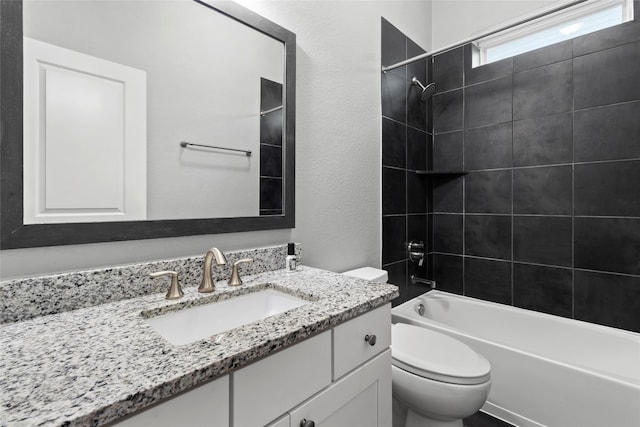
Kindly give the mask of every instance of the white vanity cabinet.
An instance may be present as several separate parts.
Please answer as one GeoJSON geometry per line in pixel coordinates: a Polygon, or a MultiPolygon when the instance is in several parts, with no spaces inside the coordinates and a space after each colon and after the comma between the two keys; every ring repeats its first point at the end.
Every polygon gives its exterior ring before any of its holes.
{"type": "Polygon", "coordinates": [[[232,401],[233,427],[264,426],[307,398],[331,384],[331,330],[322,333],[232,373],[232,401]]]}
{"type": "Polygon", "coordinates": [[[174,426],[178,425],[224,427],[339,427],[350,426],[387,427],[391,425],[391,355],[390,346],[391,324],[390,303],[382,306],[240,369],[141,412],[114,424],[120,427],[174,426]]]}
{"type": "Polygon", "coordinates": [[[229,425],[229,374],[211,381],[165,401],[112,424],[118,427],[172,427],[187,425],[194,427],[207,426],[224,427],[229,425]]]}
{"type": "Polygon", "coordinates": [[[341,427],[350,426],[387,427],[391,425],[391,353],[390,348],[391,332],[390,303],[344,323],[326,332],[231,374],[234,386],[232,427],[253,427],[257,426],[280,427],[341,427]],[[304,351],[295,349],[312,340],[318,340],[317,344],[307,344],[310,350],[304,351]],[[294,357],[282,357],[283,361],[275,361],[280,355],[290,351],[294,357]],[[301,383],[308,384],[307,393],[301,392],[301,383]],[[311,378],[323,378],[325,382],[318,380],[312,381],[311,378]],[[286,411],[282,417],[275,418],[286,411]]]}
{"type": "Polygon", "coordinates": [[[327,389],[321,392],[290,412],[290,427],[337,427],[352,426],[385,427],[391,426],[391,352],[388,348],[382,353],[350,373],[327,389]]]}

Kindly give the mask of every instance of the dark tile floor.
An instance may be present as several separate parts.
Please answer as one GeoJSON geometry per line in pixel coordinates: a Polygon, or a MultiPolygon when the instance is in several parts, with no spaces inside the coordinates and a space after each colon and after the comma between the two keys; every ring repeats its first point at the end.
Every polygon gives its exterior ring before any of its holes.
{"type": "Polygon", "coordinates": [[[470,417],[464,419],[463,422],[464,427],[514,427],[510,424],[505,422],[491,416],[480,411],[470,417]]]}

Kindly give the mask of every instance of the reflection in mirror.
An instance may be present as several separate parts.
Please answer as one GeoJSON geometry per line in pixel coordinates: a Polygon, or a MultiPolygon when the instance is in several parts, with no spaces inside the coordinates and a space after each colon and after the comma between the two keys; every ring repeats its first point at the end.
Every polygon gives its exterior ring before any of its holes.
{"type": "Polygon", "coordinates": [[[230,1],[207,1],[182,0],[159,2],[108,0],[2,1],[0,19],[2,35],[2,155],[1,215],[2,249],[294,227],[294,160],[295,34],[230,1]],[[24,75],[19,73],[24,48],[24,75]],[[24,129],[11,125],[19,119],[24,129]],[[24,88],[23,94],[8,88],[24,88]]]}
{"type": "Polygon", "coordinates": [[[261,108],[260,133],[260,215],[282,215],[282,141],[283,133],[282,122],[282,84],[262,78],[261,83],[261,108]]]}
{"type": "MultiPolygon", "coordinates": [[[[32,147],[25,163],[25,203],[25,220],[29,223],[257,216],[260,208],[260,161],[261,83],[266,78],[282,87],[284,79],[284,47],[282,43],[192,0],[164,1],[26,0],[24,6],[25,120],[25,147],[32,147]],[[252,157],[233,151],[181,148],[180,141],[252,151],[252,157]],[[36,55],[30,47],[34,42],[44,51],[36,55]],[[126,72],[136,74],[137,80],[125,80],[126,72]],[[127,99],[131,93],[139,93],[139,99],[127,99]],[[125,114],[138,109],[137,115],[125,114]]],[[[282,190],[265,198],[272,199],[281,198],[282,190]]]]}

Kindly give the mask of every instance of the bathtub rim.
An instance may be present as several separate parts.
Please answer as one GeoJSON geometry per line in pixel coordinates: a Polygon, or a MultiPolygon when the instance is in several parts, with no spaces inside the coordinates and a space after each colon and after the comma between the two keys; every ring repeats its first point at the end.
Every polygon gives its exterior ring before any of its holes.
{"type": "Polygon", "coordinates": [[[463,300],[468,300],[475,304],[490,305],[502,310],[513,311],[524,311],[529,315],[540,318],[552,318],[563,323],[570,324],[577,322],[582,325],[589,328],[598,329],[608,333],[628,335],[633,338],[640,340],[640,332],[636,332],[590,322],[578,319],[575,319],[538,311],[514,306],[481,299],[470,296],[456,294],[438,289],[434,289],[417,296],[397,306],[392,308],[392,315],[394,310],[403,307],[409,307],[411,303],[420,298],[428,298],[433,295],[441,295],[447,298],[463,300]]]}

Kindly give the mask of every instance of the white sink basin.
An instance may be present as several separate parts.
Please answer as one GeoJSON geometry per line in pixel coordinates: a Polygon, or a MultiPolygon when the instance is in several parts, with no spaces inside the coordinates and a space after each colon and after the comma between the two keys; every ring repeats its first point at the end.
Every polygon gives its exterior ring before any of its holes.
{"type": "Polygon", "coordinates": [[[181,345],[188,344],[237,327],[278,314],[309,303],[310,302],[291,295],[271,289],[267,289],[221,301],[189,308],[146,319],[147,323],[162,336],[173,345],[181,345]]]}

